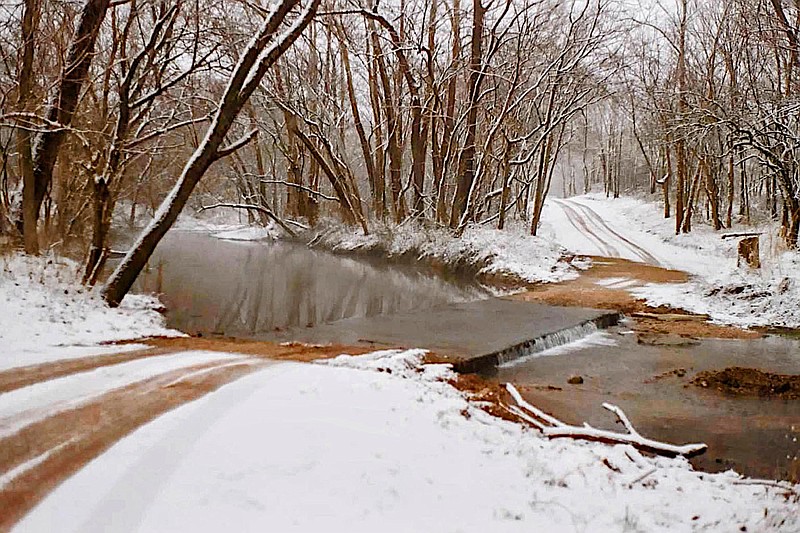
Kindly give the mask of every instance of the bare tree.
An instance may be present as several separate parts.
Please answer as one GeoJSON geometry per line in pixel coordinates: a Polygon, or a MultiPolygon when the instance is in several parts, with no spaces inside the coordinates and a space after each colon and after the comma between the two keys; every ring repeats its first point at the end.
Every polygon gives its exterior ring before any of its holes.
{"type": "MultiPolygon", "coordinates": [[[[29,219],[38,221],[40,209],[48,188],[52,180],[53,170],[78,105],[80,94],[92,61],[95,44],[111,0],[87,0],[82,9],[79,20],[70,44],[69,50],[60,79],[57,84],[56,94],[48,109],[45,121],[48,127],[36,140],[32,155],[33,179],[27,185],[23,182],[23,202],[22,213],[17,215],[17,226],[25,233],[25,212],[29,219]]],[[[25,244],[32,245],[31,231],[29,227],[25,244]]]]}
{"type": "Polygon", "coordinates": [[[175,222],[196,185],[213,163],[234,152],[252,140],[255,135],[256,129],[225,146],[225,139],[238,114],[258,87],[267,71],[296,40],[311,21],[318,8],[320,0],[311,0],[285,31],[280,29],[292,10],[300,4],[300,0],[284,0],[272,9],[259,29],[241,55],[228,81],[228,85],[217,103],[218,107],[204,138],[184,168],[174,188],[161,205],[154,219],[142,233],[108,281],[103,290],[104,299],[113,307],[119,304],[152,254],[157,244],[175,222]]]}

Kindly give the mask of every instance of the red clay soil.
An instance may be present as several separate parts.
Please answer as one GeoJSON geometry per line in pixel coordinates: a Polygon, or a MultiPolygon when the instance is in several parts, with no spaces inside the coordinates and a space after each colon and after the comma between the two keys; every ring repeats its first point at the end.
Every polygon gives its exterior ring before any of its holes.
{"type": "Polygon", "coordinates": [[[702,371],[692,380],[693,384],[699,387],[713,389],[727,394],[745,396],[755,396],[777,398],[785,400],[800,400],[800,375],[789,375],[766,372],[757,369],[740,367],[730,367],[720,371],[702,371]]]}
{"type": "Polygon", "coordinates": [[[296,342],[279,343],[222,337],[218,338],[200,337],[180,337],[178,338],[154,338],[136,342],[145,342],[150,345],[166,350],[166,353],[191,350],[204,350],[243,354],[273,360],[280,360],[305,362],[336,357],[341,354],[359,355],[372,351],[370,348],[362,346],[348,346],[332,344],[311,344],[296,342]]]}
{"type": "MultiPolygon", "coordinates": [[[[525,292],[514,295],[515,299],[540,302],[560,306],[574,306],[616,310],[630,316],[636,313],[648,313],[658,315],[678,315],[695,316],[685,311],[664,306],[656,307],[648,306],[644,300],[636,299],[627,289],[610,287],[597,283],[603,280],[615,278],[626,278],[644,285],[650,283],[680,283],[689,280],[687,273],[621,259],[593,257],[593,266],[577,279],[553,284],[538,285],[525,292]]],[[[760,337],[761,333],[737,328],[715,325],[702,320],[671,321],[667,322],[653,318],[635,318],[633,328],[637,333],[656,334],[670,334],[698,338],[750,339],[760,337]]]]}
{"type": "Polygon", "coordinates": [[[365,353],[370,350],[363,347],[332,345],[321,346],[298,343],[280,344],[276,343],[222,338],[216,339],[189,337],[163,338],[139,339],[136,343],[146,343],[152,347],[134,351],[58,361],[22,367],[0,372],[0,393],[7,392],[39,382],[143,358],[191,350],[203,350],[244,354],[272,360],[289,360],[303,362],[334,357],[343,353],[354,355],[365,353]]]}
{"type": "Polygon", "coordinates": [[[514,405],[514,401],[506,390],[499,382],[488,380],[476,374],[457,374],[455,378],[447,382],[455,388],[465,393],[470,401],[485,411],[499,418],[514,422],[521,422],[526,425],[526,423],[503,407],[503,405],[514,405]]]}
{"type": "Polygon", "coordinates": [[[363,347],[310,345],[299,343],[284,344],[226,339],[187,338],[173,339],[146,339],[152,348],[130,352],[48,363],[0,372],[0,393],[36,383],[80,372],[142,358],[191,350],[204,350],[251,355],[252,359],[219,367],[220,362],[212,362],[176,370],[108,392],[79,407],[61,412],[27,426],[13,435],[0,439],[0,472],[7,473],[30,461],[41,461],[23,470],[0,489],[0,531],[7,531],[55,487],[126,435],[164,413],[204,395],[272,361],[308,361],[334,357],[342,353],[361,354],[370,350],[363,347]]]}

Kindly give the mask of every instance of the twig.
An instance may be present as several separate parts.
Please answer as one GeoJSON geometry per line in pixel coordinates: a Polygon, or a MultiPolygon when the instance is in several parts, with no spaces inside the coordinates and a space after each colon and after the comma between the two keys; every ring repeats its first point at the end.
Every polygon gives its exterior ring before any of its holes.
{"type": "Polygon", "coordinates": [[[506,406],[504,403],[500,402],[500,406],[507,411],[516,416],[524,420],[540,430],[544,430],[545,426],[539,421],[530,416],[518,407],[514,406],[506,406]]]}
{"type": "Polygon", "coordinates": [[[304,191],[308,193],[319,197],[326,200],[333,201],[338,201],[338,198],[324,194],[309,187],[300,184],[289,182],[285,180],[267,179],[260,179],[259,182],[267,184],[279,184],[284,185],[289,187],[293,187],[304,191]]]}
{"type": "Polygon", "coordinates": [[[533,406],[524,400],[516,388],[510,384],[506,384],[506,388],[518,405],[522,408],[528,411],[538,418],[546,422],[551,426],[558,427],[562,427],[566,425],[557,419],[533,406]]]}
{"type": "Polygon", "coordinates": [[[748,237],[759,236],[763,233],[759,232],[740,232],[738,233],[730,233],[721,235],[721,239],[726,240],[724,239],[743,237],[748,237]]]}
{"type": "Polygon", "coordinates": [[[628,483],[628,488],[630,488],[635,484],[642,481],[643,480],[657,471],[657,468],[652,468],[652,469],[639,476],[635,479],[628,483]]]}

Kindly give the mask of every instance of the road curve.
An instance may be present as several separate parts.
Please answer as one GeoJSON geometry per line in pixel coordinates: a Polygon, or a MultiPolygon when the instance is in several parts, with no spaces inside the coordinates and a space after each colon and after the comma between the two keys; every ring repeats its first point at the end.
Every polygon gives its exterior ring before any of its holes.
{"type": "Polygon", "coordinates": [[[600,250],[605,257],[625,258],[626,252],[630,252],[637,261],[656,266],[663,266],[662,262],[649,251],[615,229],[599,214],[588,206],[570,199],[558,199],[553,202],[562,210],[571,224],[600,250]]]}

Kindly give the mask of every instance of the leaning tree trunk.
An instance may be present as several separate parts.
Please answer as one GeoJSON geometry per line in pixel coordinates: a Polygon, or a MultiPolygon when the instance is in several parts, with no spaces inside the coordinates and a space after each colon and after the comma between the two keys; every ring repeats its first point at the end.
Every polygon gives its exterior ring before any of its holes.
{"type": "Polygon", "coordinates": [[[185,166],[176,185],[162,203],[150,225],[145,229],[110,278],[103,290],[103,297],[110,306],[117,306],[130,289],[139,273],[143,269],[157,245],[176,220],[197,184],[211,165],[216,161],[232,153],[246,144],[255,136],[255,130],[243,138],[223,148],[226,136],[240,111],[260,84],[267,71],[301,34],[311,21],[321,0],[312,0],[290,27],[282,33],[277,32],[289,13],[299,4],[300,0],[283,0],[270,14],[241,56],[231,76],[224,93],[219,102],[218,109],[202,141],[185,166]],[[264,52],[268,45],[270,50],[264,52]]]}

